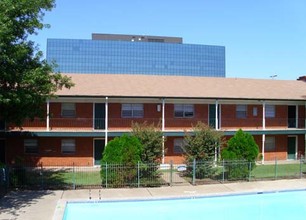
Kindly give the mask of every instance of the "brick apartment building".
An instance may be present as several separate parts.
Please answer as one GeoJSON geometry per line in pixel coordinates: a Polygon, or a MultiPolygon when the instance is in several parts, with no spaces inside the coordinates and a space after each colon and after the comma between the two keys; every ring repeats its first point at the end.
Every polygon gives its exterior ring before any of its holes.
{"type": "Polygon", "coordinates": [[[117,136],[130,132],[132,122],[145,122],[159,124],[166,139],[164,144],[163,163],[167,163],[171,160],[175,163],[183,163],[182,148],[184,133],[190,131],[199,120],[223,132],[228,139],[240,128],[252,134],[258,145],[264,161],[275,160],[296,160],[305,154],[306,129],[305,125],[306,83],[303,79],[297,80],[271,80],[174,76],[130,75],[110,74],[68,74],[76,86],[69,90],[65,89],[57,92],[58,98],[46,101],[46,118],[25,122],[22,129],[6,124],[0,133],[0,140],[1,160],[9,164],[16,163],[20,160],[51,165],[70,165],[73,161],[74,165],[89,166],[98,165],[104,148],[107,142],[117,136]]]}

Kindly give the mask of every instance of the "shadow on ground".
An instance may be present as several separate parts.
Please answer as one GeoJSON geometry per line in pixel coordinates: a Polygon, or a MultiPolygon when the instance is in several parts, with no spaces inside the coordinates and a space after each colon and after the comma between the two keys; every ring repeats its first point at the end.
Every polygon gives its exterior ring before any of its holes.
{"type": "Polygon", "coordinates": [[[38,200],[47,195],[52,195],[55,193],[48,191],[29,191],[25,190],[23,191],[15,190],[17,191],[12,191],[7,193],[5,196],[0,199],[0,220],[2,214],[5,215],[9,215],[11,220],[12,219],[17,219],[25,212],[24,210],[34,204],[38,203],[38,200]]]}

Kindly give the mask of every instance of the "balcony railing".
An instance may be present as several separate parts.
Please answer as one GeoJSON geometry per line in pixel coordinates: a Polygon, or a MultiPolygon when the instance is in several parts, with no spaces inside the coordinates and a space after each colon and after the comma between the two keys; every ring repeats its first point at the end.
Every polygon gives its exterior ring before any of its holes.
{"type": "MultiPolygon", "coordinates": [[[[21,128],[14,126],[8,126],[9,130],[39,131],[43,130],[58,131],[94,131],[105,130],[105,119],[81,118],[50,118],[48,126],[46,119],[35,119],[32,121],[26,120],[21,128]]],[[[110,118],[108,121],[108,131],[127,131],[131,129],[133,123],[142,123],[153,124],[161,129],[162,127],[161,118],[110,118]]],[[[262,119],[240,119],[234,118],[228,119],[222,118],[219,122],[219,129],[224,130],[236,129],[239,128],[253,130],[259,130],[263,129],[263,124],[262,119]]],[[[180,130],[178,131],[189,130],[199,122],[207,124],[209,123],[212,127],[215,127],[215,121],[206,119],[200,120],[197,118],[165,118],[165,130],[172,131],[180,130]]],[[[305,119],[303,118],[291,120],[287,118],[267,118],[265,121],[265,129],[289,129],[294,128],[301,129],[305,129],[305,119]]]]}

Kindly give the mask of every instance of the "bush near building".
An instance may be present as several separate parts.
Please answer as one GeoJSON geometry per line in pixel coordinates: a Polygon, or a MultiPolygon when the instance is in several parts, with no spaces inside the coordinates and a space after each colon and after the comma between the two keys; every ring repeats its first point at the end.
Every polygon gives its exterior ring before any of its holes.
{"type": "Polygon", "coordinates": [[[133,182],[137,177],[137,169],[129,169],[131,168],[135,168],[141,160],[141,156],[142,154],[143,148],[140,142],[137,137],[124,135],[120,137],[117,137],[109,142],[105,148],[102,156],[101,163],[101,176],[102,182],[107,181],[109,185],[114,187],[118,187],[122,186],[125,182],[133,182]],[[107,167],[108,163],[111,167],[107,167]],[[112,170],[112,172],[108,171],[112,170]],[[128,167],[126,168],[122,167],[128,167]]]}
{"type": "Polygon", "coordinates": [[[226,168],[228,172],[228,179],[244,179],[248,176],[250,171],[255,168],[255,161],[258,156],[259,152],[258,146],[255,141],[252,135],[243,131],[240,128],[236,133],[227,143],[227,147],[223,149],[221,155],[223,160],[232,162],[226,168]],[[232,161],[242,161],[242,160],[247,162],[242,167],[241,163],[235,163],[232,161]]]}
{"type": "Polygon", "coordinates": [[[138,139],[141,143],[143,147],[143,150],[141,156],[141,160],[143,163],[147,163],[149,164],[154,163],[161,162],[163,141],[163,134],[161,130],[160,129],[160,125],[149,124],[146,122],[143,123],[133,123],[132,126],[132,136],[134,136],[138,138],[138,139]]]}
{"type": "Polygon", "coordinates": [[[141,156],[141,160],[142,164],[140,172],[140,176],[143,177],[156,180],[160,177],[160,173],[158,171],[162,156],[163,152],[163,142],[166,140],[163,137],[163,133],[160,128],[162,126],[159,124],[155,125],[154,123],[150,124],[146,122],[142,123],[132,123],[132,135],[138,138],[142,145],[143,149],[141,156]]]}
{"type": "MultiPolygon", "coordinates": [[[[186,161],[186,163],[192,163],[194,160],[197,161],[196,170],[195,172],[196,178],[205,178],[211,176],[216,170],[212,163],[215,159],[216,153],[223,142],[223,133],[214,129],[203,123],[199,122],[194,128],[193,126],[193,132],[185,135],[185,143],[183,148],[186,161]]],[[[193,172],[188,169],[189,176],[193,172]]]]}

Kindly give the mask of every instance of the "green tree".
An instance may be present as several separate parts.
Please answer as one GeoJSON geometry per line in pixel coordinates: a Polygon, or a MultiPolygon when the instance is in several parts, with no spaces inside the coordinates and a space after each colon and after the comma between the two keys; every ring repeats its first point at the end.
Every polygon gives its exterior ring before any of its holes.
{"type": "Polygon", "coordinates": [[[148,125],[147,122],[141,123],[143,124],[137,123],[132,123],[132,135],[139,139],[143,147],[143,151],[141,157],[143,163],[140,170],[140,174],[142,179],[147,182],[146,186],[156,186],[160,184],[159,178],[161,173],[158,171],[159,167],[159,163],[161,162],[162,154],[163,141],[165,141],[163,138],[163,134],[160,128],[160,124],[154,125],[154,123],[148,125]]]}
{"type": "Polygon", "coordinates": [[[101,168],[100,175],[101,173],[102,184],[108,184],[109,187],[120,187],[128,185],[131,186],[136,185],[138,172],[137,171],[137,165],[141,158],[142,150],[142,146],[140,142],[136,137],[132,136],[123,135],[112,140],[106,146],[102,156],[101,163],[101,168]]]}
{"type": "Polygon", "coordinates": [[[186,134],[185,137],[185,143],[184,147],[185,157],[188,162],[193,161],[193,159],[197,160],[198,161],[210,161],[214,159],[215,155],[215,150],[221,146],[223,141],[223,133],[212,128],[205,124],[199,121],[195,127],[193,127],[193,132],[190,134],[186,134]]]}
{"type": "MultiPolygon", "coordinates": [[[[194,160],[196,160],[196,178],[203,178],[208,177],[216,171],[213,165],[214,160],[215,156],[216,150],[218,151],[219,147],[223,144],[223,133],[212,128],[202,122],[198,122],[198,123],[193,129],[192,134],[185,134],[185,143],[183,149],[185,153],[184,155],[187,163],[191,163],[194,160]]],[[[188,169],[188,174],[191,175],[192,169],[188,169]]]]}
{"type": "Polygon", "coordinates": [[[128,165],[134,165],[141,161],[141,157],[143,150],[143,148],[140,142],[137,138],[138,137],[124,135],[123,136],[115,138],[108,143],[103,153],[101,161],[103,163],[121,164],[128,165]]]}
{"type": "Polygon", "coordinates": [[[222,158],[226,161],[225,166],[228,173],[228,178],[233,180],[240,179],[244,179],[248,177],[250,171],[255,168],[255,161],[258,156],[259,152],[258,146],[255,141],[252,135],[243,131],[240,128],[236,133],[227,143],[227,147],[223,149],[221,154],[222,158]]]}
{"type": "Polygon", "coordinates": [[[34,42],[28,39],[29,35],[37,34],[37,31],[49,26],[42,23],[44,11],[50,11],[55,5],[54,0],[1,0],[0,3],[0,106],[1,118],[7,122],[19,125],[27,118],[33,118],[38,116],[42,117],[44,110],[43,106],[46,100],[54,96],[55,92],[63,87],[69,88],[74,85],[68,77],[53,73],[53,66],[48,64],[43,58],[43,55],[34,42]]]}
{"type": "Polygon", "coordinates": [[[245,160],[249,162],[254,162],[256,159],[259,153],[258,145],[256,143],[252,135],[243,131],[240,128],[236,133],[227,143],[227,147],[223,149],[222,154],[221,154],[223,159],[228,160],[245,160]]]}
{"type": "Polygon", "coordinates": [[[162,156],[163,134],[159,127],[161,127],[158,125],[156,126],[153,124],[148,125],[147,122],[145,122],[141,124],[139,123],[133,123],[132,126],[132,135],[138,138],[140,141],[143,147],[143,151],[141,157],[141,161],[144,163],[151,163],[160,162],[162,156]]]}

